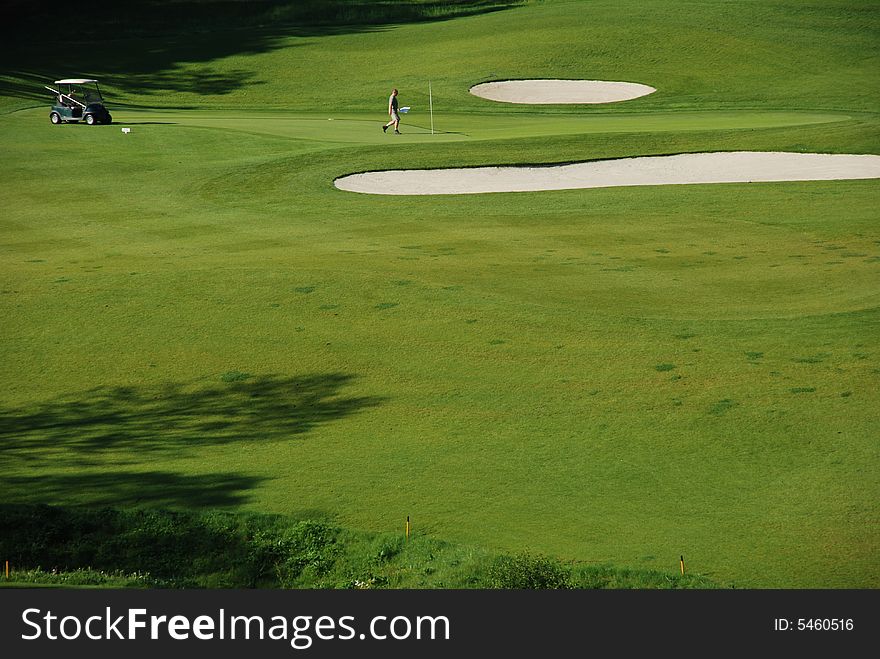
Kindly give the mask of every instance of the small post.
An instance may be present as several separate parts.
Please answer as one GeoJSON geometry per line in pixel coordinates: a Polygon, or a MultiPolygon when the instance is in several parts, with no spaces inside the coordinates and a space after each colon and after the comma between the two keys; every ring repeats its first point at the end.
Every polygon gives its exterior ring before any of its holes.
{"type": "Polygon", "coordinates": [[[680,558],[680,568],[681,574],[683,577],[685,572],[683,555],[681,555],[680,558]]]}
{"type": "Polygon", "coordinates": [[[431,123],[431,134],[434,135],[434,124],[433,115],[432,94],[432,90],[431,83],[429,80],[429,104],[431,123]]]}
{"type": "Polygon", "coordinates": [[[5,560],[5,577],[7,581],[8,581],[10,577],[10,573],[9,560],[5,560]]]}
{"type": "Polygon", "coordinates": [[[405,528],[405,533],[406,539],[408,542],[410,535],[410,517],[408,514],[407,516],[405,528]]]}

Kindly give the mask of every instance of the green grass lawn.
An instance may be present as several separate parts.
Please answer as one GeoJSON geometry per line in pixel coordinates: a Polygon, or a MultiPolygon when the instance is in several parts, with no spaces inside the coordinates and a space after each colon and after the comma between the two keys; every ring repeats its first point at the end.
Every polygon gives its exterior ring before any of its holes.
{"type": "Polygon", "coordinates": [[[880,184],[876,181],[681,186],[412,198],[348,194],[332,187],[336,176],[373,169],[554,162],[715,150],[776,150],[880,154],[880,24],[873,2],[742,2],[548,2],[410,23],[388,20],[333,29],[297,24],[97,39],[80,66],[59,66],[40,45],[22,39],[0,72],[0,328],[0,413],[0,501],[236,510],[325,519],[355,529],[398,532],[409,514],[420,533],[457,544],[637,569],[677,570],[679,554],[697,574],[742,587],[878,587],[878,423],[880,359],[880,184]],[[638,81],[657,87],[658,93],[613,107],[510,107],[471,97],[467,88],[481,80],[532,76],[638,81]],[[39,85],[80,73],[103,80],[113,126],[51,126],[39,85]],[[379,131],[390,86],[412,107],[398,138],[379,131]],[[427,82],[432,81],[437,134],[430,135],[427,82]]]}

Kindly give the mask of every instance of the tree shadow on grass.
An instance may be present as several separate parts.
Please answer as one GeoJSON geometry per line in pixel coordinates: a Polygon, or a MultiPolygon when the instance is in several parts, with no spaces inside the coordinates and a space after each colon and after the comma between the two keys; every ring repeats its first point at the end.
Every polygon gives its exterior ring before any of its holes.
{"type": "Polygon", "coordinates": [[[217,383],[172,383],[157,387],[99,387],[85,392],[15,408],[0,408],[0,455],[8,463],[26,464],[61,459],[68,465],[85,466],[104,463],[107,455],[112,454],[115,464],[138,464],[148,455],[185,455],[188,449],[232,443],[275,442],[296,439],[321,426],[383,403],[383,398],[372,396],[344,396],[340,391],[355,379],[353,375],[336,373],[291,377],[273,375],[259,376],[230,371],[217,383]]]}
{"type": "Polygon", "coordinates": [[[115,0],[93,0],[88,3],[60,3],[48,0],[21,0],[5,6],[0,17],[0,33],[6,46],[0,77],[0,95],[43,101],[49,96],[42,86],[60,77],[85,75],[105,81],[126,94],[144,94],[183,91],[204,95],[223,95],[242,88],[262,84],[251,72],[243,70],[219,71],[210,67],[212,61],[236,55],[265,53],[290,44],[288,37],[315,37],[382,30],[396,24],[442,20],[497,11],[523,4],[523,0],[453,0],[446,2],[404,2],[365,0],[256,0],[249,2],[226,0],[143,0],[137,3],[120,3],[115,0]],[[197,72],[178,70],[183,63],[201,65],[197,72]]]}
{"type": "Polygon", "coordinates": [[[4,477],[0,486],[0,499],[7,503],[69,503],[74,496],[78,502],[89,506],[185,508],[233,508],[248,502],[248,492],[267,479],[231,472],[192,475],[163,471],[138,472],[134,471],[88,471],[76,473],[49,473],[41,471],[39,475],[4,477]]]}
{"type": "Polygon", "coordinates": [[[68,571],[82,569],[140,576],[138,585],[176,587],[279,587],[295,580],[308,568],[314,573],[329,569],[337,557],[337,530],[322,522],[300,522],[275,516],[212,511],[187,511],[66,507],[2,503],[0,509],[5,531],[0,536],[0,555],[11,561],[14,571],[38,567],[44,570],[68,571]]]}

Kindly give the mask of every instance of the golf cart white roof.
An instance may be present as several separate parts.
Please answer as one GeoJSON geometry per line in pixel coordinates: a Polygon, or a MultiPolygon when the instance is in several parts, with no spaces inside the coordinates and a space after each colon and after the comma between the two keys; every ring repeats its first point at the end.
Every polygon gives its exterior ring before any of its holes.
{"type": "Polygon", "coordinates": [[[54,84],[79,84],[96,83],[99,81],[92,79],[63,79],[61,80],[56,80],[54,84]]]}

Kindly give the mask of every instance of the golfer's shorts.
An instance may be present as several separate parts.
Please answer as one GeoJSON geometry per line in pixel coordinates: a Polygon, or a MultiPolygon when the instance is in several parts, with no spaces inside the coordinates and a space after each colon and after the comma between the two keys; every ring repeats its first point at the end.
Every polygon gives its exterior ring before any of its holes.
{"type": "Polygon", "coordinates": [[[392,112],[391,115],[391,120],[399,122],[400,121],[400,117],[398,112],[392,112]]]}

